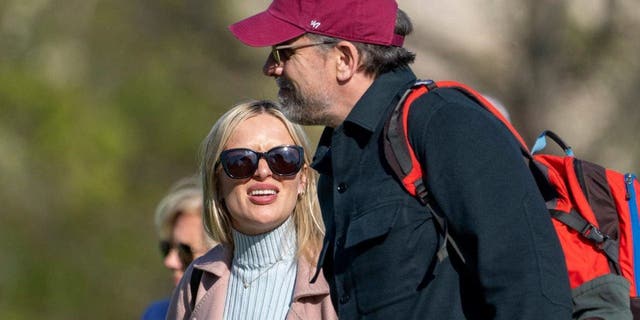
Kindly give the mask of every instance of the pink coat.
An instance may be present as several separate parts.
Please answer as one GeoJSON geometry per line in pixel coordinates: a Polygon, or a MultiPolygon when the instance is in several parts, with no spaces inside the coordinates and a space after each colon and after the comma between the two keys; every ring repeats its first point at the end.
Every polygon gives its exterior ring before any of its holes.
{"type": "MultiPolygon", "coordinates": [[[[228,283],[230,278],[231,251],[226,249],[222,245],[218,245],[197,260],[188,268],[179,284],[174,291],[166,319],[201,319],[222,320],[228,283]],[[190,310],[191,296],[190,279],[194,267],[203,270],[202,277],[199,283],[194,310],[190,310]]],[[[330,299],[328,285],[321,271],[315,283],[308,283],[315,273],[315,268],[299,259],[293,295],[293,302],[286,316],[286,320],[305,320],[338,319],[330,299]]]]}

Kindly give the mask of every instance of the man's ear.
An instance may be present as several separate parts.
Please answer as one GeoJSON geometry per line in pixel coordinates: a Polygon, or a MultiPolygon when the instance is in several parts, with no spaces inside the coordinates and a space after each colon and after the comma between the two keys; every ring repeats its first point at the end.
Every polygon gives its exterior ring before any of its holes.
{"type": "Polygon", "coordinates": [[[335,45],[335,49],[337,49],[338,55],[338,59],[336,67],[336,76],[338,81],[341,82],[348,81],[357,72],[360,65],[360,56],[357,49],[351,42],[345,41],[340,41],[335,45]]]}

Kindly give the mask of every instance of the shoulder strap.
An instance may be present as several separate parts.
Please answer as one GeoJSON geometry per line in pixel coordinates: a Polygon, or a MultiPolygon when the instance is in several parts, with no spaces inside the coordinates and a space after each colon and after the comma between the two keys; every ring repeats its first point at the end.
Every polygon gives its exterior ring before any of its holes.
{"type": "Polygon", "coordinates": [[[196,300],[198,288],[202,277],[203,271],[200,269],[193,268],[192,271],[190,279],[190,283],[191,297],[190,303],[191,311],[193,311],[195,307],[196,300]]]}
{"type": "Polygon", "coordinates": [[[428,193],[423,182],[424,172],[410,144],[408,137],[408,117],[410,108],[414,101],[423,95],[438,88],[451,88],[459,91],[490,112],[506,126],[519,143],[524,155],[531,159],[529,150],[524,140],[513,126],[491,102],[479,93],[464,84],[452,81],[447,81],[419,80],[405,92],[385,124],[384,131],[385,138],[384,147],[385,156],[394,173],[401,181],[407,192],[419,198],[424,204],[428,193]]]}
{"type": "Polygon", "coordinates": [[[607,257],[611,261],[614,271],[618,274],[622,274],[620,269],[619,258],[619,242],[611,238],[605,234],[597,227],[590,223],[584,218],[574,209],[567,213],[557,210],[549,209],[550,215],[578,233],[586,239],[602,250],[607,257]]]}
{"type": "Polygon", "coordinates": [[[447,245],[451,245],[462,262],[466,262],[456,243],[449,233],[446,218],[431,205],[430,196],[423,179],[425,173],[418,160],[408,138],[408,117],[410,108],[414,101],[423,95],[438,88],[452,88],[458,90],[496,116],[510,131],[519,143],[524,155],[531,159],[530,152],[524,140],[502,113],[488,100],[480,94],[466,85],[452,81],[435,82],[431,80],[419,80],[413,85],[407,89],[393,110],[384,127],[384,151],[387,162],[408,193],[419,199],[421,203],[425,205],[436,221],[444,238],[443,244],[438,251],[438,260],[441,261],[448,256],[447,245]]]}
{"type": "Polygon", "coordinates": [[[431,204],[432,203],[427,202],[426,205],[428,211],[432,216],[436,222],[440,232],[443,236],[443,242],[437,252],[438,262],[441,262],[448,257],[448,245],[450,245],[453,250],[462,263],[465,265],[466,261],[463,255],[456,242],[452,237],[448,231],[448,225],[446,220],[444,216],[437,211],[435,209],[431,204]]]}
{"type": "Polygon", "coordinates": [[[407,128],[408,109],[415,100],[424,94],[436,88],[435,82],[431,80],[417,81],[411,88],[407,89],[399,101],[394,108],[384,127],[384,150],[385,156],[394,173],[401,181],[405,189],[412,195],[418,197],[423,204],[426,204],[425,200],[428,194],[427,190],[423,183],[421,166],[412,148],[409,143],[407,128]]]}

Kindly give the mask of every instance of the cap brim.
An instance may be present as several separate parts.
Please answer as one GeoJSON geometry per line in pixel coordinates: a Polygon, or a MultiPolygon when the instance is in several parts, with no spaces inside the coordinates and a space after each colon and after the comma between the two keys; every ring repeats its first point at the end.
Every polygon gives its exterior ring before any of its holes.
{"type": "Polygon", "coordinates": [[[242,42],[247,45],[255,47],[259,47],[272,46],[295,38],[305,33],[304,30],[292,24],[279,19],[270,14],[267,10],[263,12],[240,21],[229,26],[229,30],[242,42]]]}

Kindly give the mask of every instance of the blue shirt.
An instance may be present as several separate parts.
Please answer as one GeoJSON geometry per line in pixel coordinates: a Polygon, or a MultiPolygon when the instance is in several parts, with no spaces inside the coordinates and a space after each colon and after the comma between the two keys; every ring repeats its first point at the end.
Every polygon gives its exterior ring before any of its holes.
{"type": "Polygon", "coordinates": [[[143,314],[141,320],[165,320],[170,301],[168,298],[154,302],[150,305],[147,308],[143,314]]]}

